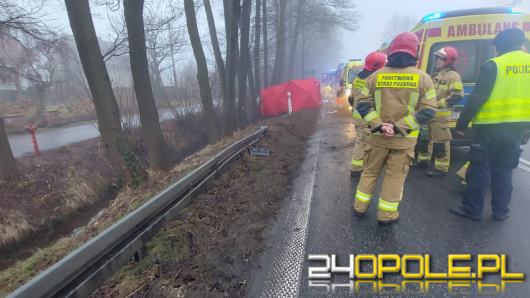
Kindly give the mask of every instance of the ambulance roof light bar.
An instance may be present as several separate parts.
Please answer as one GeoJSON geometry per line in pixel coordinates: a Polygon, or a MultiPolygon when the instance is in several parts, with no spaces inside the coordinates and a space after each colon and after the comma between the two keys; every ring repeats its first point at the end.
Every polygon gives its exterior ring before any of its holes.
{"type": "Polygon", "coordinates": [[[520,14],[527,13],[529,12],[525,9],[521,7],[512,7],[511,9],[511,13],[516,14],[520,14]]]}
{"type": "Polygon", "coordinates": [[[420,23],[423,23],[440,19],[454,17],[468,16],[473,15],[496,14],[511,14],[526,13],[523,9],[519,8],[501,7],[491,7],[487,8],[483,8],[467,9],[451,11],[443,12],[435,12],[427,15],[422,18],[420,23]]]}
{"type": "Polygon", "coordinates": [[[437,19],[439,19],[443,16],[442,15],[440,12],[437,12],[429,14],[422,18],[422,22],[425,22],[437,19]]]}

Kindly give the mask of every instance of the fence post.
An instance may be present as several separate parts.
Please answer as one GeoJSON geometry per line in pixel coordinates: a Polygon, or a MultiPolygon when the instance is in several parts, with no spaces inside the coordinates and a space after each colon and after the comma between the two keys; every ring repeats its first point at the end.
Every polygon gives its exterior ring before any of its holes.
{"type": "Polygon", "coordinates": [[[288,115],[290,116],[292,113],[292,107],[291,92],[287,92],[288,98],[288,115]]]}
{"type": "Polygon", "coordinates": [[[37,140],[36,136],[37,126],[33,124],[31,124],[27,126],[26,129],[29,133],[31,136],[32,143],[33,145],[34,153],[36,156],[40,156],[40,151],[37,140]]]}

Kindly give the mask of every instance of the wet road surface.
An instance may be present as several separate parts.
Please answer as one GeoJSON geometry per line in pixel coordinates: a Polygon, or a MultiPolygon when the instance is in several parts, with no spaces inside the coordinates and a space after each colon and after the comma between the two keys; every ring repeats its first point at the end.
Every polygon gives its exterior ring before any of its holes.
{"type": "MultiPolygon", "coordinates": [[[[520,283],[508,283],[502,292],[500,278],[493,276],[486,279],[480,291],[478,282],[463,283],[427,282],[413,283],[405,287],[397,276],[379,283],[354,284],[345,273],[337,276],[330,282],[309,282],[307,254],[336,254],[340,266],[347,266],[349,254],[430,254],[433,271],[447,272],[447,254],[507,254],[509,263],[509,271],[530,274],[530,183],[530,165],[527,170],[520,167],[514,171],[514,189],[511,207],[511,217],[504,222],[492,221],[488,196],[482,222],[475,222],[457,217],[448,212],[449,207],[460,205],[461,197],[458,185],[460,180],[453,174],[464,162],[466,150],[454,149],[451,173],[448,177],[435,179],[426,176],[426,170],[410,170],[404,190],[404,198],[400,206],[401,219],[397,224],[390,226],[379,226],[376,218],[377,200],[373,199],[367,215],[363,218],[354,217],[352,211],[353,196],[355,184],[349,176],[349,162],[351,155],[354,128],[348,117],[338,115],[329,108],[324,108],[318,131],[313,142],[320,143],[316,154],[312,148],[308,156],[315,161],[314,179],[306,179],[307,183],[314,182],[307,219],[291,224],[293,215],[286,212],[283,226],[277,234],[277,244],[270,254],[272,267],[266,268],[266,281],[276,281],[276,292],[262,291],[262,297],[272,297],[280,292],[284,297],[349,297],[353,296],[370,297],[450,297],[481,297],[499,290],[499,297],[529,297],[530,285],[527,281],[520,283]],[[286,239],[296,238],[301,235],[305,237],[304,243],[294,247],[284,245],[286,239]],[[278,265],[275,261],[282,258],[277,255],[288,255],[292,261],[278,265]],[[287,281],[290,288],[282,291],[287,281]],[[292,262],[300,256],[302,261],[292,262]],[[296,282],[291,282],[294,274],[296,282]]],[[[303,193],[307,185],[298,186],[294,183],[294,195],[303,193]]],[[[323,262],[311,262],[311,266],[322,266],[323,262]]],[[[523,155],[526,160],[529,156],[530,147],[523,155]]],[[[305,205],[293,199],[292,205],[305,205]]],[[[306,170],[301,175],[308,175],[312,172],[306,170]]]]}
{"type": "MultiPolygon", "coordinates": [[[[40,150],[43,151],[54,149],[64,146],[99,137],[99,131],[96,123],[79,123],[70,125],[58,127],[38,129],[37,132],[37,139],[40,150]]],[[[8,137],[14,156],[17,157],[28,154],[33,154],[33,147],[30,135],[26,133],[10,135],[8,137]]],[[[167,110],[160,110],[159,115],[161,121],[174,118],[174,115],[167,110]]],[[[136,115],[126,120],[134,126],[139,126],[139,117],[136,115]]]]}

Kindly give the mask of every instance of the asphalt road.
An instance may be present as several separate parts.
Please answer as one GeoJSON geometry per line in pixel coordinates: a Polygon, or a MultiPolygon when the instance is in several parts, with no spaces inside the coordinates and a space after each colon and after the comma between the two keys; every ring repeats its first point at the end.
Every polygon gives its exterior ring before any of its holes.
{"type": "MultiPolygon", "coordinates": [[[[442,297],[446,296],[479,297],[497,290],[492,287],[485,287],[479,292],[477,282],[459,284],[451,283],[419,283],[402,287],[400,278],[395,276],[378,284],[356,284],[343,274],[329,281],[311,283],[308,278],[308,254],[336,254],[341,266],[346,266],[349,254],[430,254],[433,271],[447,272],[447,254],[507,254],[510,271],[530,274],[530,200],[530,166],[516,169],[514,173],[514,189],[511,207],[511,217],[504,222],[494,222],[487,202],[482,222],[475,222],[457,217],[448,212],[449,207],[459,205],[461,198],[458,188],[459,179],[453,174],[441,179],[428,178],[425,170],[411,170],[405,184],[403,201],[400,206],[401,219],[397,224],[390,226],[379,226],[376,218],[377,200],[373,200],[367,216],[359,219],[352,214],[352,206],[355,184],[349,176],[349,165],[354,129],[349,118],[333,112],[333,108],[324,108],[318,131],[312,143],[318,143],[318,147],[310,144],[310,153],[308,157],[315,165],[313,179],[308,179],[313,172],[304,170],[298,180],[304,180],[306,184],[295,181],[291,205],[302,206],[306,203],[295,200],[297,194],[306,193],[307,183],[313,183],[313,191],[306,196],[309,206],[306,216],[298,216],[300,210],[294,212],[288,211],[279,224],[275,248],[269,252],[271,266],[266,269],[265,288],[262,292],[263,297],[283,296],[288,297],[349,297],[353,296],[370,297],[442,297]],[[304,236],[303,244],[286,244],[286,240],[304,236]],[[400,286],[384,286],[386,282],[400,286]],[[293,218],[298,218],[297,222],[293,223],[293,218]]],[[[498,291],[498,296],[511,297],[529,297],[530,282],[526,281],[522,283],[506,284],[504,291],[498,291]]],[[[457,149],[453,153],[452,174],[464,163],[465,150],[457,149]]],[[[499,277],[489,277],[485,283],[501,285],[499,277]]],[[[527,150],[522,157],[530,160],[530,148],[526,146],[527,150]]],[[[312,267],[323,264],[311,262],[312,267]]]]}
{"type": "MultiPolygon", "coordinates": [[[[58,127],[37,129],[37,140],[40,150],[43,151],[54,149],[79,142],[99,137],[99,131],[96,123],[79,123],[58,127]]],[[[26,133],[10,135],[8,137],[11,148],[15,157],[17,157],[28,154],[33,154],[33,146],[30,135],[26,133]]],[[[167,110],[161,110],[159,113],[160,121],[171,119],[175,116],[167,110]]],[[[133,126],[139,126],[139,115],[135,115],[128,119],[133,126]]]]}

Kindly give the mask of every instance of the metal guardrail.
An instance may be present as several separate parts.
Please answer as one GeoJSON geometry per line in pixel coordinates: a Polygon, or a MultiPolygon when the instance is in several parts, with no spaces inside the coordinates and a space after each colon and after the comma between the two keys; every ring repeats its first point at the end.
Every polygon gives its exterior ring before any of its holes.
{"type": "Polygon", "coordinates": [[[145,243],[157,233],[165,222],[186,206],[201,187],[217,174],[232,160],[248,147],[256,142],[264,136],[268,127],[262,126],[259,130],[234,143],[181,179],[168,187],[137,209],[122,218],[117,222],[66,256],[61,260],[13,292],[7,297],[85,297],[91,294],[94,289],[122,265],[133,257],[136,261],[145,255],[145,243]]]}

